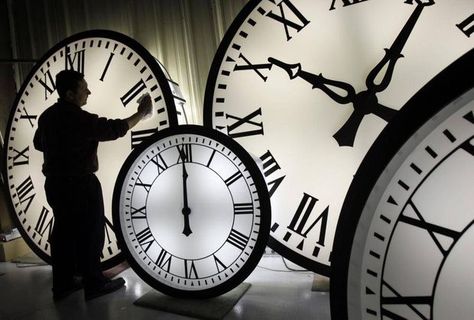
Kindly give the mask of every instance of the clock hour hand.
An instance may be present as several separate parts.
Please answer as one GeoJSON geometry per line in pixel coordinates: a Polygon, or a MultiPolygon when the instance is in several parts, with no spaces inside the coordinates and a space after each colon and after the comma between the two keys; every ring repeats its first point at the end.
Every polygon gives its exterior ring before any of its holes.
{"type": "Polygon", "coordinates": [[[429,6],[434,4],[434,0],[414,0],[417,2],[417,6],[400,32],[390,48],[385,50],[385,54],[381,61],[371,70],[366,80],[367,89],[371,92],[380,92],[386,89],[391,81],[396,62],[399,58],[403,57],[402,51],[421,13],[425,6],[429,6]],[[383,70],[386,70],[379,84],[376,84],[376,79],[383,70]]]}
{"type": "Polygon", "coordinates": [[[372,113],[388,122],[396,113],[398,111],[387,107],[378,103],[377,99],[374,94],[369,96],[367,91],[358,94],[354,106],[355,108],[353,112],[344,124],[333,136],[340,146],[353,146],[356,134],[361,123],[365,115],[372,113]]]}
{"type": "Polygon", "coordinates": [[[344,82],[328,79],[320,74],[318,75],[307,72],[303,70],[300,63],[294,64],[288,64],[272,57],[269,57],[268,60],[271,63],[281,68],[286,71],[289,75],[290,79],[294,79],[298,77],[308,82],[313,85],[313,89],[317,88],[323,91],[331,98],[338,103],[345,104],[353,102],[355,95],[355,91],[353,87],[349,84],[344,82]],[[330,88],[330,87],[334,87],[338,91],[346,94],[341,94],[330,88]]]}
{"type": "Polygon", "coordinates": [[[182,155],[182,174],[183,196],[183,207],[182,212],[184,219],[184,227],[182,232],[185,236],[189,236],[192,232],[189,222],[189,216],[191,212],[191,210],[188,205],[187,183],[188,174],[187,173],[185,165],[185,160],[184,162],[185,157],[182,155]]]}

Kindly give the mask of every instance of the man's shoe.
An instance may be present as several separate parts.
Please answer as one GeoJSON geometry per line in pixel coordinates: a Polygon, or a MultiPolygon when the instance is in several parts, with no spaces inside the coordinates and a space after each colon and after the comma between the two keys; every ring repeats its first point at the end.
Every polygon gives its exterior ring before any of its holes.
{"type": "Polygon", "coordinates": [[[115,291],[121,288],[125,285],[125,281],[122,277],[109,281],[100,286],[95,288],[86,288],[85,291],[85,300],[90,300],[104,295],[115,291]]]}
{"type": "Polygon", "coordinates": [[[83,288],[83,284],[82,284],[81,280],[75,278],[72,283],[68,286],[59,288],[54,288],[52,289],[53,293],[53,299],[56,303],[57,302],[65,298],[76,291],[77,291],[83,288]]]}

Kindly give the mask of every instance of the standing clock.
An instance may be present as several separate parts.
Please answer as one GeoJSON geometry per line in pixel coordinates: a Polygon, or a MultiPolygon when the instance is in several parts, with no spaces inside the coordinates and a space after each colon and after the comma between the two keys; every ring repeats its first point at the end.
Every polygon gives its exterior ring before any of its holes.
{"type": "Polygon", "coordinates": [[[111,222],[111,200],[114,183],[121,165],[132,149],[153,132],[177,124],[177,119],[174,100],[170,85],[162,69],[153,56],[136,41],[124,35],[112,31],[96,30],[81,33],[71,36],[50,49],[31,71],[18,94],[10,115],[5,143],[5,182],[8,188],[16,222],[24,238],[36,254],[46,261],[50,261],[49,237],[53,223],[53,214],[47,202],[43,187],[44,179],[41,170],[43,161],[41,153],[36,151],[33,145],[33,138],[39,116],[46,108],[55,103],[58,97],[55,88],[55,74],[64,69],[73,69],[85,74],[85,78],[92,93],[84,110],[109,118],[127,118],[136,111],[138,98],[146,92],[151,95],[154,106],[154,113],[152,117],[140,123],[124,137],[116,141],[101,143],[98,150],[100,162],[99,170],[97,174],[103,186],[107,222],[106,227],[106,242],[104,247],[102,260],[105,267],[109,267],[121,260],[111,222]]]}
{"type": "Polygon", "coordinates": [[[474,5],[472,0],[443,1],[421,0],[251,0],[234,22],[224,37],[211,68],[205,95],[204,123],[231,136],[262,161],[264,173],[272,201],[272,220],[270,246],[285,257],[302,266],[325,275],[329,274],[334,233],[343,201],[354,174],[367,151],[381,130],[414,93],[454,60],[473,47],[474,5]]]}
{"type": "Polygon", "coordinates": [[[217,131],[199,126],[188,125],[168,129],[158,133],[134,150],[126,161],[121,171],[114,190],[113,209],[114,223],[119,231],[119,242],[130,264],[137,274],[151,286],[169,295],[192,298],[206,298],[221,294],[240,284],[256,266],[262,255],[268,239],[270,223],[270,200],[263,177],[252,157],[239,145],[229,137],[217,131]]]}
{"type": "Polygon", "coordinates": [[[386,128],[371,148],[356,174],[343,206],[335,237],[331,287],[331,310],[333,319],[408,319],[412,320],[463,319],[473,319],[472,291],[474,287],[474,260],[472,252],[474,245],[474,135],[474,49],[442,73],[415,95],[386,128]]]}

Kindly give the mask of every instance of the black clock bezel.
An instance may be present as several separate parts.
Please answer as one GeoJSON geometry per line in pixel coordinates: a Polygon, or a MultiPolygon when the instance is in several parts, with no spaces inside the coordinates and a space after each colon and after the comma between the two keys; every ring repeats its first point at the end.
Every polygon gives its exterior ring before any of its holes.
{"type": "Polygon", "coordinates": [[[154,134],[133,150],[123,165],[118,176],[115,186],[113,196],[112,210],[113,222],[117,229],[116,235],[123,253],[132,268],[139,276],[143,280],[152,287],[168,295],[181,298],[190,298],[201,299],[214,297],[222,294],[234,288],[245,280],[255,268],[263,255],[269,237],[271,218],[271,206],[269,196],[264,178],[257,165],[248,152],[233,139],[216,130],[196,125],[182,125],[175,127],[171,127],[160,131],[154,134]],[[260,228],[254,248],[247,261],[244,266],[225,282],[208,289],[190,291],[173,288],[158,281],[141,268],[128,249],[123,235],[120,231],[120,194],[128,171],[137,157],[151,145],[156,141],[178,134],[194,134],[203,136],[214,140],[224,145],[237,155],[244,164],[254,181],[260,203],[260,228]]]}
{"type": "MultiPolygon", "coordinates": [[[[9,187],[4,184],[8,182],[8,152],[10,144],[10,132],[15,129],[12,125],[14,120],[14,116],[23,95],[28,85],[32,80],[34,76],[47,60],[58,51],[73,42],[89,38],[107,38],[122,43],[135,51],[147,64],[156,78],[163,94],[163,98],[168,109],[168,122],[170,127],[177,126],[178,122],[173,96],[166,77],[156,60],[140,43],[130,37],[116,31],[101,29],[95,29],[77,33],[66,38],[56,44],[45,53],[36,63],[25,79],[16,97],[11,109],[9,118],[6,129],[5,143],[3,147],[3,160],[2,171],[5,191],[8,196],[8,206],[15,225],[19,228],[20,233],[27,244],[37,256],[47,263],[51,265],[51,257],[43,252],[35,243],[24,229],[16,213],[9,187]]],[[[101,268],[104,270],[111,268],[124,261],[123,254],[119,253],[115,256],[101,262],[101,268]]]]}
{"type": "Polygon", "coordinates": [[[339,220],[337,225],[333,247],[330,290],[330,300],[331,316],[336,319],[348,319],[347,300],[347,290],[349,283],[348,275],[351,251],[359,220],[367,200],[378,178],[384,171],[386,166],[410,137],[427,121],[455,99],[474,87],[474,79],[469,72],[474,69],[474,48],[459,58],[436,76],[414,95],[383,130],[367,153],[355,175],[344,201],[339,220]]]}

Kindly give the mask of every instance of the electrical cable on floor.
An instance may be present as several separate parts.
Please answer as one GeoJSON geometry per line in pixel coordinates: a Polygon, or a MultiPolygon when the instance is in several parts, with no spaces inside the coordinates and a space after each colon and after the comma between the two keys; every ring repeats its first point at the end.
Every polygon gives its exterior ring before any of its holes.
{"type": "Polygon", "coordinates": [[[288,270],[282,270],[274,269],[257,265],[257,267],[268,271],[278,272],[282,272],[289,273],[293,271],[288,270]]]}
{"type": "MultiPolygon", "coordinates": [[[[304,269],[299,270],[297,269],[293,269],[288,266],[284,258],[280,256],[287,270],[277,269],[270,268],[262,266],[260,264],[256,266],[265,270],[277,272],[300,272],[311,273],[311,274],[314,272],[304,269]]],[[[264,254],[264,256],[273,256],[273,254],[264,254]]]]}
{"type": "Polygon", "coordinates": [[[309,272],[313,273],[312,272],[306,269],[295,269],[291,268],[287,265],[286,260],[285,258],[281,257],[284,264],[287,269],[293,272],[309,272]]]}

